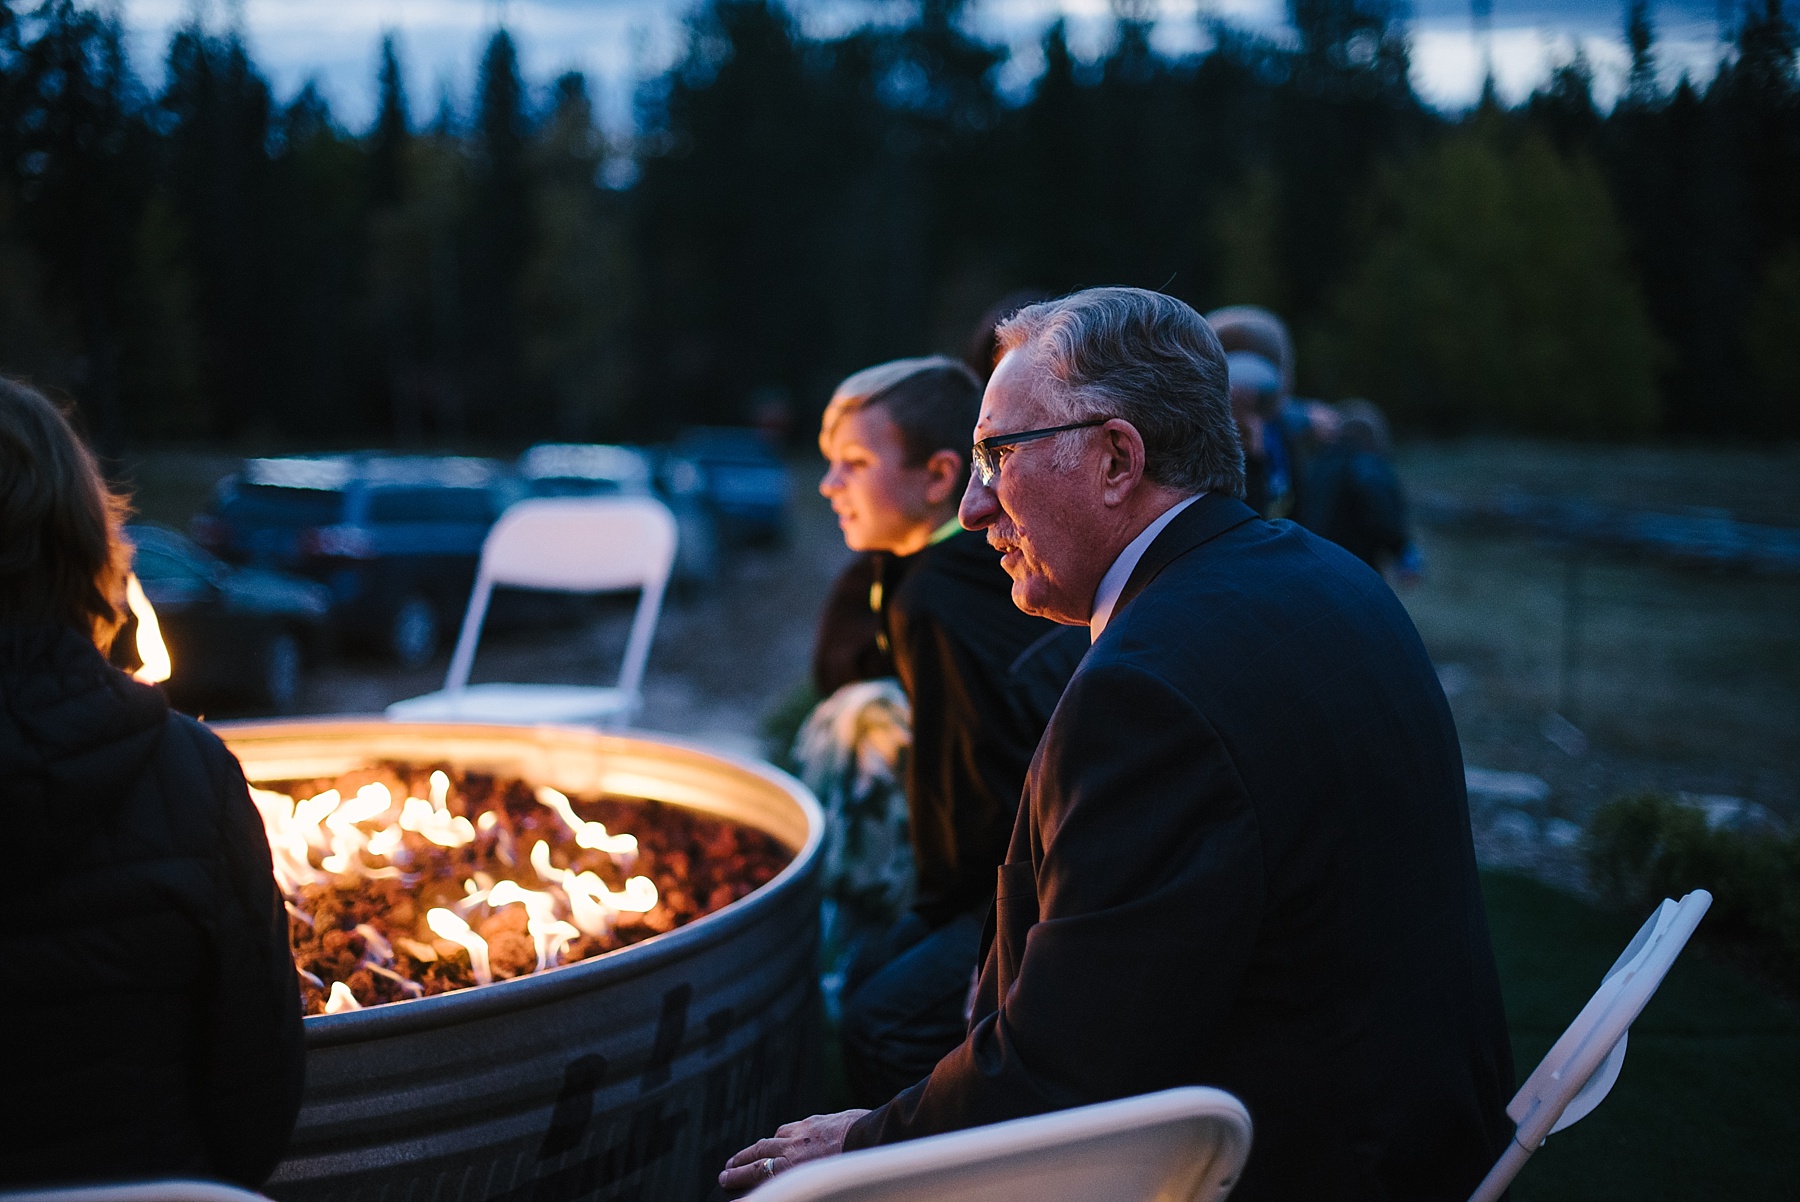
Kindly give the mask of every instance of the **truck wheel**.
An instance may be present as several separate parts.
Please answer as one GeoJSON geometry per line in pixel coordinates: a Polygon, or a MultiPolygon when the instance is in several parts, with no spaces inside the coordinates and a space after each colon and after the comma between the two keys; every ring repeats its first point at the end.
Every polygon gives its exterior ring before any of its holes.
{"type": "Polygon", "coordinates": [[[429,662],[438,645],[440,629],[436,610],[429,601],[415,594],[405,599],[395,612],[389,627],[388,649],[397,663],[406,668],[419,668],[429,662]]]}
{"type": "Polygon", "coordinates": [[[678,530],[677,550],[672,575],[677,586],[686,592],[697,593],[708,589],[718,582],[721,558],[719,534],[714,516],[699,506],[685,506],[676,511],[678,530]]]}

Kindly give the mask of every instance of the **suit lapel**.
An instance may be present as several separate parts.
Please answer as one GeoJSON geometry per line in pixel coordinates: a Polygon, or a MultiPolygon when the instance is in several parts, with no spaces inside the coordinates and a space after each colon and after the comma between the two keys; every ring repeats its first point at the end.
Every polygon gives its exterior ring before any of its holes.
{"type": "Polygon", "coordinates": [[[1223,533],[1255,519],[1256,512],[1235,497],[1210,491],[1177,516],[1152,542],[1134,569],[1112,612],[1114,620],[1161,571],[1177,558],[1223,533]]]}

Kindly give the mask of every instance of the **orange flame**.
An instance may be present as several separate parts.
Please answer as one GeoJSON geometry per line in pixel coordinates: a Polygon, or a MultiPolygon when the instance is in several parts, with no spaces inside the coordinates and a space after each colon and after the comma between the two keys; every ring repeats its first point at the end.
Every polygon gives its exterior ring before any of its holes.
{"type": "Polygon", "coordinates": [[[568,798],[557,790],[544,786],[536,790],[536,797],[539,803],[555,811],[575,837],[578,847],[602,851],[617,857],[634,857],[637,851],[637,839],[629,834],[610,835],[603,823],[582,821],[574,812],[568,798]]]}
{"type": "Polygon", "coordinates": [[[557,870],[552,864],[548,842],[540,841],[533,846],[529,859],[540,878],[560,885],[569,903],[571,920],[583,933],[600,936],[610,930],[614,915],[619,912],[646,913],[655,908],[659,900],[656,886],[650,878],[639,875],[628,879],[623,890],[614,893],[592,870],[578,874],[567,869],[557,870]]]}
{"type": "Polygon", "coordinates": [[[326,1014],[337,1014],[361,1009],[362,1007],[346,984],[340,980],[332,983],[325,1007],[326,1014]]]}
{"type": "Polygon", "coordinates": [[[486,940],[478,934],[454,911],[443,908],[432,908],[427,915],[427,924],[439,937],[462,945],[469,953],[472,972],[478,984],[490,984],[492,980],[486,940]]]}
{"type": "MultiPolygon", "coordinates": [[[[250,794],[263,822],[276,878],[293,916],[310,925],[312,919],[300,906],[304,886],[329,884],[335,878],[406,878],[412,860],[403,835],[409,831],[444,848],[460,848],[497,824],[495,812],[485,811],[473,822],[449,809],[450,780],[444,772],[432,772],[427,797],[398,797],[379,781],[363,785],[348,799],[333,788],[299,801],[285,794],[252,786],[250,794]]],[[[583,935],[607,935],[619,913],[648,913],[660,903],[655,884],[646,876],[629,876],[622,890],[612,891],[597,873],[555,868],[548,842],[537,841],[528,858],[544,887],[535,889],[476,870],[463,884],[464,896],[450,906],[428,910],[425,925],[433,935],[467,948],[477,984],[492,983],[488,944],[464,916],[513,904],[524,904],[539,971],[558,965],[569,944],[583,935]]],[[[539,801],[558,814],[582,848],[603,851],[627,871],[639,848],[633,835],[609,833],[602,823],[582,821],[565,795],[547,787],[538,791],[539,801]]],[[[392,971],[396,945],[423,963],[438,958],[432,947],[395,931],[392,943],[373,927],[359,926],[367,950],[358,966],[395,981],[411,996],[419,996],[420,986],[392,971]]],[[[341,1013],[355,1004],[347,986],[340,980],[330,983],[326,1012],[341,1013]]]]}
{"type": "Polygon", "coordinates": [[[501,880],[489,892],[486,904],[493,909],[516,902],[525,905],[528,915],[528,932],[533,940],[539,971],[555,965],[565,947],[583,933],[575,926],[555,917],[556,898],[548,892],[528,890],[510,880],[501,880]]]}
{"type": "Polygon", "coordinates": [[[145,594],[134,572],[127,577],[126,590],[128,607],[137,620],[135,642],[141,665],[133,674],[134,679],[147,683],[165,682],[172,676],[172,661],[161,635],[159,622],[153,606],[145,594]]]}

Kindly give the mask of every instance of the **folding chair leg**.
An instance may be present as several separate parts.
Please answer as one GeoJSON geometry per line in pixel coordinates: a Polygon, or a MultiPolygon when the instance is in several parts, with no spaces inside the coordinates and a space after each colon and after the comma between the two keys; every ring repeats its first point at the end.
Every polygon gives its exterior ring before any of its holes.
{"type": "Polygon", "coordinates": [[[1533,1152],[1522,1147],[1514,1139],[1509,1141],[1506,1150],[1471,1197],[1469,1202],[1498,1202],[1533,1152]]]}

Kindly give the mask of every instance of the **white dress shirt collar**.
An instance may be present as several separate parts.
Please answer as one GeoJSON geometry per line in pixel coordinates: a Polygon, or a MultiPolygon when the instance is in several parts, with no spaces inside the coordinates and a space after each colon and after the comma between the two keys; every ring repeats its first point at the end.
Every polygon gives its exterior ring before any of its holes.
{"type": "Polygon", "coordinates": [[[1107,625],[1132,573],[1155,538],[1182,512],[1205,494],[1200,493],[1177,502],[1155,519],[1125,547],[1105,574],[1097,589],[1090,621],[1090,641],[1097,641],[1107,625]]]}

